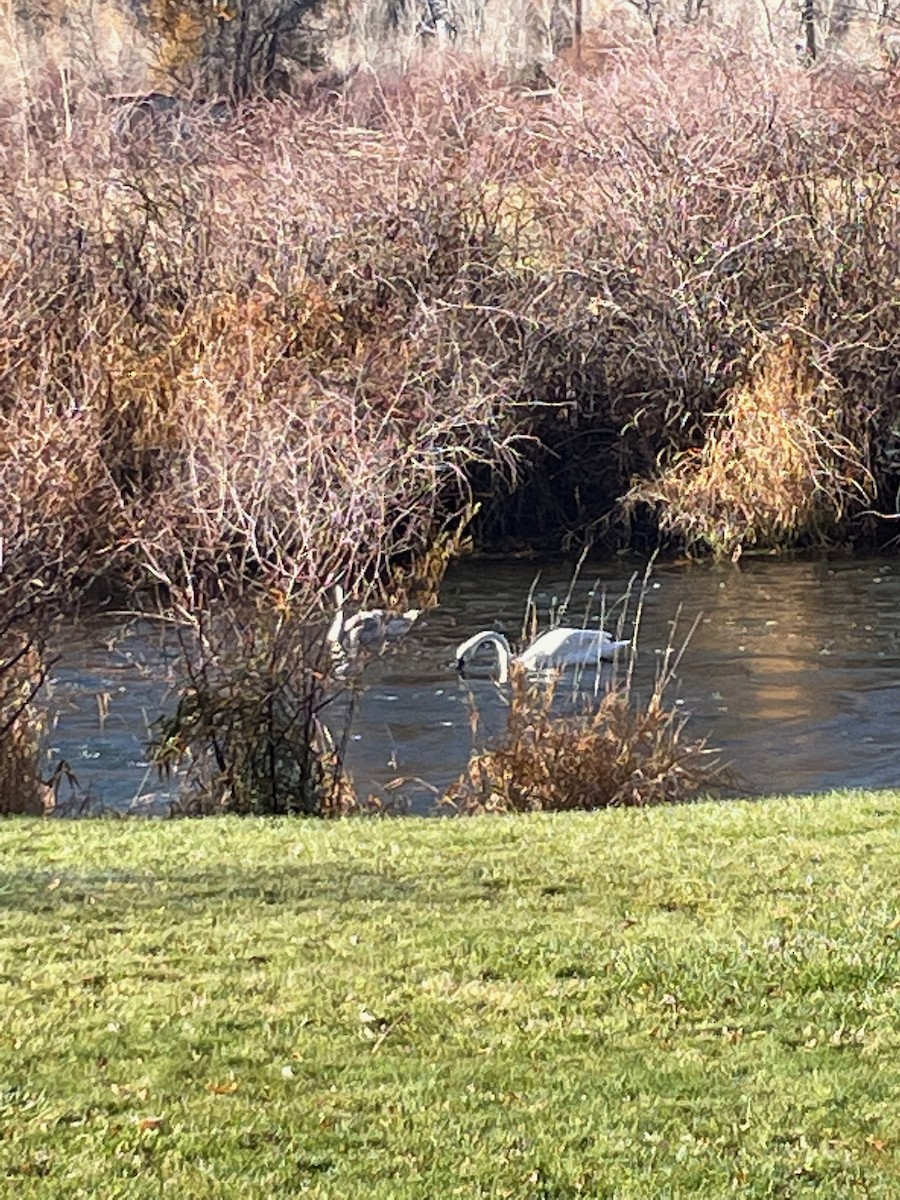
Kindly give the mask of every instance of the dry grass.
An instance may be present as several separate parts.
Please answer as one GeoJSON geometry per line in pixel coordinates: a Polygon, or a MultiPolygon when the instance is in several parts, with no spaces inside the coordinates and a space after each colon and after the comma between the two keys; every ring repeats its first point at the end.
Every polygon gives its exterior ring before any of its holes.
{"type": "Polygon", "coordinates": [[[809,366],[807,356],[793,339],[786,337],[780,344],[766,347],[760,354],[748,383],[735,389],[711,425],[703,448],[683,453],[654,482],[637,485],[628,496],[631,504],[647,502],[659,507],[661,529],[691,547],[701,545],[719,554],[735,556],[745,547],[826,544],[847,513],[871,494],[874,483],[866,462],[863,439],[850,439],[845,428],[847,421],[838,399],[809,366]]]}
{"type": "Polygon", "coordinates": [[[626,690],[612,689],[590,711],[561,715],[556,706],[556,685],[533,681],[521,667],[513,669],[507,729],[492,745],[473,754],[465,773],[449,788],[442,801],[465,814],[576,810],[682,802],[721,789],[730,778],[704,739],[692,739],[685,734],[685,718],[663,704],[663,688],[659,685],[646,706],[632,706],[626,690]]]}
{"type": "MultiPolygon", "coordinates": [[[[634,691],[637,645],[653,563],[651,558],[640,583],[633,577],[624,595],[612,606],[620,611],[615,633],[621,638],[633,608],[632,650],[621,671],[617,663],[609,675],[598,673],[587,687],[582,667],[576,669],[565,694],[560,691],[564,672],[530,672],[518,663],[512,663],[506,730],[483,748],[474,750],[466,770],[444,795],[441,802],[465,814],[582,810],[613,807],[639,807],[682,802],[735,784],[734,776],[703,739],[686,735],[687,716],[664,701],[696,628],[697,620],[676,647],[676,620],[668,647],[658,663],[655,685],[647,702],[636,701],[634,691]]],[[[578,563],[562,608],[568,608],[582,562],[578,563]]],[[[601,627],[610,623],[604,596],[599,616],[601,627]]],[[[479,713],[473,708],[473,732],[478,733],[479,713]]],[[[583,625],[590,628],[593,595],[583,625]]]]}
{"type": "Polygon", "coordinates": [[[40,814],[52,805],[51,793],[41,780],[40,762],[45,721],[33,701],[45,675],[40,639],[26,630],[25,614],[17,613],[9,615],[0,614],[0,816],[15,814],[40,814]]]}

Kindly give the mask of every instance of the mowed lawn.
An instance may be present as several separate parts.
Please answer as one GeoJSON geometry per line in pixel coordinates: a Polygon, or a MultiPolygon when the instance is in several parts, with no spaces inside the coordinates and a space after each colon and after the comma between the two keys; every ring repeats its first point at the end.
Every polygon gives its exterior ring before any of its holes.
{"type": "Polygon", "coordinates": [[[899,1197],[900,1185],[900,793],[853,793],[818,797],[534,817],[434,820],[8,821],[0,825],[0,1195],[14,1197],[242,1197],[415,1198],[899,1197]]]}

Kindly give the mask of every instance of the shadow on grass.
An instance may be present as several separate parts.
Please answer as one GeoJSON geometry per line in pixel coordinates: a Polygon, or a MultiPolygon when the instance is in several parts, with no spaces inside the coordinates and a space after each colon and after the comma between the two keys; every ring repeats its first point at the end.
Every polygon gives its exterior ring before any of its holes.
{"type": "Polygon", "coordinates": [[[49,914],[75,904],[126,905],[132,911],[158,909],[162,901],[192,908],[253,904],[293,907],[407,903],[420,898],[423,905],[455,906],[464,901],[493,898],[499,889],[496,881],[478,882],[464,875],[450,880],[437,894],[427,880],[359,867],[349,863],[323,867],[300,864],[267,869],[168,873],[155,876],[139,870],[54,871],[49,869],[0,872],[0,910],[31,914],[49,914]]]}

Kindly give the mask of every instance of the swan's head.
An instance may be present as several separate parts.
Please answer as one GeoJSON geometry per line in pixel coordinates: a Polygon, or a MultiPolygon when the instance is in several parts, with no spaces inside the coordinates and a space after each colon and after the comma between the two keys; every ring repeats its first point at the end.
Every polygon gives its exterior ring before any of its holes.
{"type": "Polygon", "coordinates": [[[464,676],[467,658],[483,645],[491,645],[496,649],[501,669],[501,676],[505,677],[508,667],[510,655],[510,646],[504,635],[493,631],[483,631],[476,634],[458,646],[456,650],[456,671],[464,676]]]}
{"type": "Polygon", "coordinates": [[[404,632],[408,631],[420,616],[423,610],[417,609],[409,609],[398,615],[390,618],[390,624],[395,625],[404,632]]]}

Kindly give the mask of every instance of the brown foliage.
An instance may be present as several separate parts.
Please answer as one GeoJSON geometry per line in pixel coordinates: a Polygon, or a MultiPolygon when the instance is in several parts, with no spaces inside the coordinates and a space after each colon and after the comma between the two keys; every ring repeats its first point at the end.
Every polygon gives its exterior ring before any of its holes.
{"type": "MultiPolygon", "coordinates": [[[[34,703],[35,696],[45,677],[42,640],[37,630],[36,604],[19,602],[18,608],[11,603],[11,589],[5,585],[4,572],[0,564],[0,816],[15,814],[39,815],[52,805],[51,792],[41,781],[40,758],[44,719],[34,703]]],[[[20,598],[25,594],[25,588],[21,583],[14,589],[20,598]]]]}
{"type": "MultiPolygon", "coordinates": [[[[652,53],[626,45],[598,79],[559,72],[538,101],[484,68],[462,64],[392,82],[370,74],[349,107],[339,85],[313,100],[249,105],[227,126],[198,116],[170,145],[164,135],[120,146],[106,116],[82,103],[72,136],[37,132],[25,140],[15,119],[0,127],[0,315],[0,517],[8,552],[139,582],[232,573],[318,593],[340,578],[352,590],[383,585],[393,561],[413,562],[478,493],[495,533],[532,519],[536,531],[574,534],[611,513],[634,476],[654,476],[659,455],[703,445],[712,415],[737,398],[761,345],[794,334],[820,398],[803,416],[824,423],[816,447],[853,436],[886,508],[896,495],[900,313],[889,246],[900,243],[895,167],[900,147],[889,84],[874,76],[862,90],[845,80],[669,38],[652,53]],[[511,485],[525,483],[518,512],[504,499],[511,485]]],[[[816,537],[837,537],[863,493],[824,477],[846,469],[844,452],[822,458],[815,481],[841,503],[817,509],[816,537]]],[[[760,541],[769,536],[764,522],[744,524],[760,541]]]]}
{"type": "Polygon", "coordinates": [[[555,710],[556,688],[531,682],[521,668],[514,669],[507,730],[494,744],[473,754],[466,771],[448,791],[443,801],[465,814],[576,810],[681,802],[722,788],[729,777],[708,748],[705,739],[689,739],[684,732],[685,719],[664,706],[660,688],[645,707],[633,707],[625,691],[611,689],[594,709],[580,714],[561,715],[555,710]]]}
{"type": "Polygon", "coordinates": [[[867,498],[872,479],[867,467],[861,430],[854,439],[843,427],[846,417],[824,381],[817,379],[807,364],[807,355],[788,337],[780,345],[765,347],[747,384],[735,389],[709,428],[703,449],[683,453],[654,482],[637,485],[628,496],[631,503],[649,502],[660,508],[660,526],[690,546],[701,544],[723,555],[738,555],[744,547],[826,543],[853,503],[867,498]]]}

